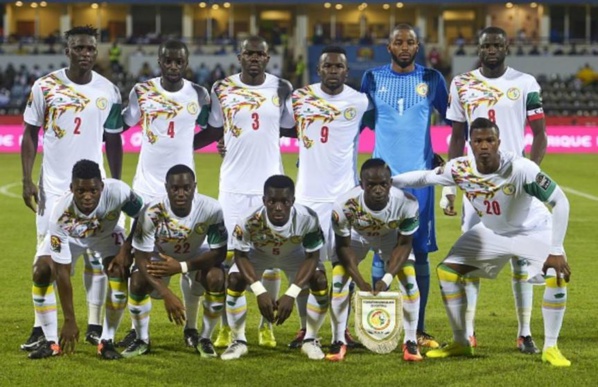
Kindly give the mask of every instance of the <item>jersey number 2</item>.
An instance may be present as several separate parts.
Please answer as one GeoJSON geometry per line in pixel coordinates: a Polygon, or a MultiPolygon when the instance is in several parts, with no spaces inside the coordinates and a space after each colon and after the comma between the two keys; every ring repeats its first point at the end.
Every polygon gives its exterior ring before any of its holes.
{"type": "Polygon", "coordinates": [[[80,117],[75,117],[74,121],[75,127],[73,133],[73,134],[77,135],[81,134],[80,130],[81,122],[82,121],[80,117]]]}

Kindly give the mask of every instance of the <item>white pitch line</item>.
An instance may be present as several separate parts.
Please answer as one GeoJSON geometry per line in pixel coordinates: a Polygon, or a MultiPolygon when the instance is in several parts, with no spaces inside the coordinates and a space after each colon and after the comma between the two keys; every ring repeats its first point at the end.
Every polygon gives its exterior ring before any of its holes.
{"type": "Polygon", "coordinates": [[[0,187],[0,194],[4,195],[11,198],[19,199],[22,197],[20,196],[10,192],[9,189],[16,186],[20,184],[18,183],[10,183],[0,187]]]}
{"type": "Polygon", "coordinates": [[[598,201],[598,197],[579,191],[576,190],[568,187],[565,187],[561,186],[562,190],[566,192],[575,195],[594,201],[598,201]]]}

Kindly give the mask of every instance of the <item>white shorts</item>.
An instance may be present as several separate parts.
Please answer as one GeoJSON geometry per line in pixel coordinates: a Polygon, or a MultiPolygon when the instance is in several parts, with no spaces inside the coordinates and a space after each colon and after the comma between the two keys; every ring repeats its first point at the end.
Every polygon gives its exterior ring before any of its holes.
{"type": "Polygon", "coordinates": [[[224,222],[229,235],[228,246],[232,246],[232,234],[238,217],[252,208],[255,208],[263,204],[263,195],[252,195],[242,194],[220,191],[218,199],[223,210],[224,222]]]}
{"type": "MultiPolygon", "coordinates": [[[[495,278],[507,262],[514,256],[527,261],[528,282],[537,283],[544,283],[542,267],[549,254],[552,235],[550,227],[531,231],[524,235],[520,234],[507,236],[499,235],[479,223],[461,236],[456,242],[443,262],[475,267],[479,269],[468,273],[469,276],[488,278],[495,278]]],[[[552,268],[552,275],[556,274],[552,268]]]]}
{"type": "MultiPolygon", "coordinates": [[[[289,284],[294,282],[294,280],[298,271],[305,259],[305,254],[300,255],[291,255],[284,258],[282,262],[271,259],[262,259],[255,256],[253,260],[250,255],[250,261],[254,268],[256,274],[258,278],[262,278],[264,271],[275,268],[279,269],[285,273],[289,284]]],[[[229,273],[238,273],[239,270],[236,263],[230,268],[229,273]]],[[[316,269],[325,272],[325,268],[320,261],[316,269]]],[[[306,289],[309,285],[304,286],[306,289]]]]}
{"type": "Polygon", "coordinates": [[[297,200],[298,203],[311,209],[317,213],[320,225],[324,235],[325,242],[325,246],[320,252],[320,260],[323,262],[331,260],[334,252],[335,240],[334,233],[331,222],[331,216],[334,204],[333,202],[318,202],[297,200]]]}
{"type": "Polygon", "coordinates": [[[49,223],[51,214],[58,199],[63,195],[45,192],[40,186],[39,193],[39,197],[38,210],[36,216],[37,244],[38,251],[44,240],[49,229],[49,223]]]}
{"type": "Polygon", "coordinates": [[[462,213],[462,220],[461,227],[463,234],[472,228],[472,227],[481,222],[481,219],[472,205],[469,200],[467,200],[465,196],[463,196],[462,213]]]}
{"type": "MultiPolygon", "coordinates": [[[[360,264],[366,257],[370,250],[373,250],[378,252],[382,261],[387,265],[389,261],[392,253],[397,244],[398,233],[394,232],[390,233],[378,238],[377,243],[372,243],[368,241],[356,232],[352,230],[351,235],[351,248],[360,264]]],[[[412,251],[408,257],[408,261],[415,262],[415,257],[412,251]]],[[[332,259],[333,264],[339,262],[337,254],[335,252],[332,259]]]]}
{"type": "MultiPolygon", "coordinates": [[[[82,240],[80,240],[69,238],[70,260],[60,261],[56,261],[57,263],[64,264],[75,264],[78,257],[87,251],[88,249],[93,251],[94,257],[102,259],[115,256],[119,251],[125,238],[124,229],[117,226],[112,233],[104,235],[103,237],[97,238],[89,238],[82,240]]],[[[37,252],[36,257],[47,255],[51,256],[50,234],[47,234],[37,252]]]]}

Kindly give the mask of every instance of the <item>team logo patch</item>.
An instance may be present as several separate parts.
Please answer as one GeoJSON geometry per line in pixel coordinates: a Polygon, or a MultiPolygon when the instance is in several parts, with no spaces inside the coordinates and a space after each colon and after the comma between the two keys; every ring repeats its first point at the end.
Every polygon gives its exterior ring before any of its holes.
{"type": "Polygon", "coordinates": [[[514,194],[516,190],[514,185],[512,184],[505,184],[507,185],[503,186],[502,190],[505,195],[509,195],[509,196],[514,194]]]}
{"type": "Polygon", "coordinates": [[[238,241],[242,240],[243,234],[243,232],[240,226],[239,225],[235,225],[233,233],[233,235],[238,241]]]}
{"type": "Polygon", "coordinates": [[[199,109],[199,107],[197,103],[195,102],[190,102],[187,106],[187,110],[191,115],[195,115],[198,113],[199,109]]]}
{"type": "Polygon", "coordinates": [[[392,229],[394,229],[398,228],[399,224],[399,222],[395,220],[388,222],[388,227],[392,229]]]}
{"type": "Polygon", "coordinates": [[[104,110],[107,108],[108,104],[107,98],[101,97],[96,100],[96,105],[100,110],[104,110]]]}
{"type": "Polygon", "coordinates": [[[52,235],[50,239],[51,250],[55,252],[60,253],[61,249],[61,240],[58,236],[52,235]]]}
{"type": "Polygon", "coordinates": [[[506,94],[508,98],[512,100],[516,100],[520,97],[521,93],[519,89],[520,88],[514,87],[510,88],[509,88],[506,94]]]}
{"type": "Polygon", "coordinates": [[[390,324],[390,314],[384,309],[373,309],[368,315],[366,320],[368,324],[369,328],[370,328],[376,331],[380,331],[386,329],[390,324]]]}
{"type": "Polygon", "coordinates": [[[272,102],[276,107],[280,107],[281,105],[280,98],[277,96],[273,96],[272,98],[272,102]]]}
{"type": "Polygon", "coordinates": [[[543,190],[547,190],[550,186],[552,183],[551,179],[546,175],[542,173],[538,173],[538,175],[536,177],[536,182],[543,190]]]}
{"type": "Polygon", "coordinates": [[[354,107],[350,107],[346,109],[345,110],[343,113],[344,118],[347,120],[351,120],[355,118],[357,113],[356,109],[354,107]]]}
{"type": "Polygon", "coordinates": [[[197,234],[201,235],[206,233],[206,225],[203,223],[199,223],[195,225],[194,230],[197,234]]]}
{"type": "Polygon", "coordinates": [[[108,212],[105,217],[107,220],[112,221],[118,218],[119,214],[119,212],[117,211],[110,211],[112,212],[108,212]]]}
{"type": "Polygon", "coordinates": [[[291,236],[290,241],[294,244],[298,244],[302,242],[302,237],[297,235],[293,236],[291,236]]]}
{"type": "Polygon", "coordinates": [[[421,83],[416,86],[416,93],[422,97],[426,97],[428,93],[428,85],[425,83],[421,83]]]}

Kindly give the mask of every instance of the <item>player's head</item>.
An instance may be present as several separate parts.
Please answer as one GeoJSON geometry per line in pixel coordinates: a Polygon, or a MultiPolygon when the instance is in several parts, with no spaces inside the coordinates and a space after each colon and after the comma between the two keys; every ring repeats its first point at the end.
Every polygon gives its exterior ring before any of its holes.
{"type": "Polygon", "coordinates": [[[168,82],[174,84],[180,82],[183,77],[188,65],[189,50],[185,43],[177,40],[168,40],[160,45],[158,51],[158,63],[160,67],[162,78],[168,82]]]}
{"type": "Polygon", "coordinates": [[[267,179],[264,185],[264,190],[263,203],[266,208],[267,215],[270,222],[276,226],[282,226],[286,224],[290,217],[290,213],[296,197],[294,195],[295,189],[293,180],[287,176],[283,175],[273,175],[267,179]]]}
{"type": "Polygon", "coordinates": [[[264,38],[254,35],[244,40],[241,46],[241,51],[238,55],[238,59],[243,73],[254,78],[263,75],[270,58],[268,51],[268,45],[264,38]]]}
{"type": "Polygon", "coordinates": [[[391,178],[391,170],[384,160],[377,158],[373,158],[368,160],[362,165],[360,173],[360,184],[364,192],[364,200],[367,207],[372,210],[377,211],[381,210],[388,204],[390,189],[392,185],[391,178]]]}
{"type": "Polygon", "coordinates": [[[95,162],[83,159],[73,165],[70,188],[73,195],[74,202],[79,210],[84,214],[88,215],[95,210],[99,202],[104,185],[102,181],[102,177],[99,165],[95,162]]]}
{"type": "Polygon", "coordinates": [[[175,215],[183,217],[188,215],[190,213],[196,188],[195,175],[192,169],[187,166],[182,164],[178,164],[170,168],[166,175],[166,181],[165,185],[171,209],[175,215]]]}
{"type": "Polygon", "coordinates": [[[401,68],[405,68],[410,66],[414,63],[419,47],[419,43],[417,35],[413,27],[406,23],[402,23],[395,26],[391,32],[389,38],[389,42],[387,48],[393,62],[401,68]]]}
{"type": "Polygon", "coordinates": [[[503,66],[507,54],[509,49],[507,33],[504,30],[498,27],[491,26],[484,29],[480,32],[478,44],[478,56],[483,67],[486,67],[490,69],[494,69],[503,66]]]}
{"type": "Polygon", "coordinates": [[[98,29],[88,25],[86,26],[77,26],[65,32],[65,38],[66,44],[65,53],[69,60],[71,69],[90,71],[92,70],[97,58],[97,43],[98,29]]]}
{"type": "Polygon", "coordinates": [[[326,46],[322,51],[318,63],[317,72],[321,79],[322,84],[328,93],[333,93],[338,90],[342,89],[348,75],[349,69],[346,56],[346,52],[342,47],[336,46],[326,46]]]}
{"type": "Polygon", "coordinates": [[[475,158],[478,165],[484,164],[485,165],[494,164],[498,167],[500,159],[498,152],[500,144],[499,131],[498,126],[487,118],[479,117],[472,122],[470,126],[470,145],[475,158]]]}

